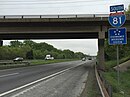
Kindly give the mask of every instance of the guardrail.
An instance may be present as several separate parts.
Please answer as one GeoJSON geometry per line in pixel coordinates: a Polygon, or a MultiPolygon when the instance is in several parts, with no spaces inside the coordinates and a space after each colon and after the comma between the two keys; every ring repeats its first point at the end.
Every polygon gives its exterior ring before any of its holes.
{"type": "Polygon", "coordinates": [[[15,18],[20,19],[33,18],[89,18],[102,17],[109,17],[109,14],[69,14],[67,15],[0,15],[0,19],[8,19],[15,18]]]}
{"type": "Polygon", "coordinates": [[[15,64],[23,64],[30,65],[30,63],[26,61],[19,62],[15,62],[11,61],[13,62],[0,62],[0,65],[4,65],[15,64]]]}
{"type": "MultiPolygon", "coordinates": [[[[33,18],[90,18],[101,17],[99,18],[105,17],[109,17],[109,14],[62,14],[60,15],[0,15],[0,19],[8,19],[15,18],[20,19],[33,18]]],[[[126,14],[127,17],[130,17],[130,14],[126,14]]]]}
{"type": "Polygon", "coordinates": [[[104,80],[103,79],[102,75],[97,71],[96,64],[95,66],[95,71],[97,82],[99,86],[102,96],[103,97],[112,97],[112,89],[111,85],[107,84],[108,83],[104,80]]]}

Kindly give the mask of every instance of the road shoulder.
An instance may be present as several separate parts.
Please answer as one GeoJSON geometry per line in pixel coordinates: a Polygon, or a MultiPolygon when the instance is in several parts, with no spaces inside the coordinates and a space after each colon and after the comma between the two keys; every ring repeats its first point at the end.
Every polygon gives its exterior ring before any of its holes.
{"type": "Polygon", "coordinates": [[[94,67],[90,67],[89,71],[88,78],[85,83],[86,83],[85,88],[80,97],[102,97],[97,83],[95,74],[94,69],[94,67]]]}

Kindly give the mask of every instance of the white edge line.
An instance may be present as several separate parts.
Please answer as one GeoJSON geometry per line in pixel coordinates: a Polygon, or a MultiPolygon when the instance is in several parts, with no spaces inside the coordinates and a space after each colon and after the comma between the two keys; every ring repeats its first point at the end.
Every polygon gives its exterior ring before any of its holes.
{"type": "Polygon", "coordinates": [[[55,76],[69,70],[74,68],[80,66],[80,65],[76,66],[75,66],[61,71],[48,76],[40,79],[32,82],[24,85],[20,87],[10,90],[6,92],[0,94],[0,97],[1,97],[8,94],[16,91],[29,86],[35,84],[39,82],[47,79],[55,76]]]}
{"type": "MultiPolygon", "coordinates": [[[[35,84],[37,85],[33,85],[33,86],[22,91],[13,95],[10,96],[12,97],[17,97],[25,93],[30,90],[31,90],[36,87],[40,85],[40,83],[35,84]]],[[[56,76],[50,78],[44,81],[46,81],[46,82],[53,79],[58,76],[64,74],[64,72],[56,76]]]]}

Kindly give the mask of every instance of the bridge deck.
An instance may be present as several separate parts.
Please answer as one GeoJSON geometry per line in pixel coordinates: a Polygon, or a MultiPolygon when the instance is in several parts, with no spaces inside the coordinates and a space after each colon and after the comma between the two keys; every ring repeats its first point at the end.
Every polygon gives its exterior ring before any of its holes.
{"type": "MultiPolygon", "coordinates": [[[[69,39],[85,38],[98,38],[98,33],[102,31],[106,32],[107,33],[108,29],[112,27],[111,26],[108,21],[108,14],[91,14],[85,15],[82,14],[78,15],[22,15],[0,16],[0,39],[23,39],[27,38],[36,39],[44,39],[42,38],[49,39],[55,38],[54,39],[60,38],[61,39],[65,38],[69,39]]],[[[127,28],[127,32],[130,32],[130,14],[129,14],[127,15],[126,16],[126,21],[124,25],[123,26],[127,28]]],[[[106,33],[106,36],[107,38],[107,34],[106,33]]],[[[128,35],[129,37],[129,34],[128,35]]]]}

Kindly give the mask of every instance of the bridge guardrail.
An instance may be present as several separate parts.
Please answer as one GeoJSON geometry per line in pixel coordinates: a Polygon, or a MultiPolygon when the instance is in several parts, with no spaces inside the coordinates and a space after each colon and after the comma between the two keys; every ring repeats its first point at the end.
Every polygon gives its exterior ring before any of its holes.
{"type": "Polygon", "coordinates": [[[109,17],[109,14],[62,14],[60,15],[0,15],[0,19],[9,19],[13,18],[20,19],[33,18],[89,18],[102,17],[109,17]]]}

